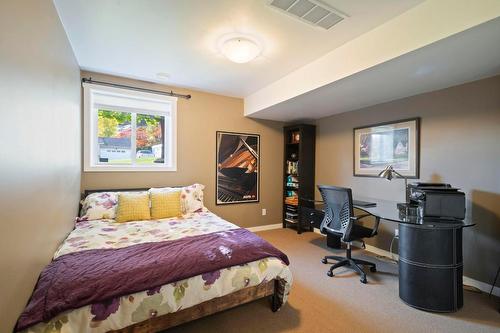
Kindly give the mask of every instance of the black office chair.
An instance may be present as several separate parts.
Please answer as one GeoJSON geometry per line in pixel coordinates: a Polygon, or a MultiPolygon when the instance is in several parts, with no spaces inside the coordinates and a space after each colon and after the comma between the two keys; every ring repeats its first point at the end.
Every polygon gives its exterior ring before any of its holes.
{"type": "Polygon", "coordinates": [[[352,192],[350,188],[346,188],[331,186],[317,185],[325,204],[325,215],[320,227],[321,232],[341,237],[341,240],[347,244],[346,257],[336,256],[326,256],[322,259],[322,263],[327,264],[330,258],[338,262],[332,265],[327,273],[328,276],[333,277],[333,270],[339,267],[345,266],[357,272],[361,277],[360,281],[367,284],[366,275],[360,266],[361,265],[369,266],[371,272],[376,272],[376,264],[364,260],[351,258],[351,242],[355,240],[360,240],[364,243],[363,238],[368,238],[376,236],[380,219],[376,218],[373,229],[359,225],[357,222],[365,217],[373,216],[369,214],[358,216],[354,216],[353,207],[352,192]]]}

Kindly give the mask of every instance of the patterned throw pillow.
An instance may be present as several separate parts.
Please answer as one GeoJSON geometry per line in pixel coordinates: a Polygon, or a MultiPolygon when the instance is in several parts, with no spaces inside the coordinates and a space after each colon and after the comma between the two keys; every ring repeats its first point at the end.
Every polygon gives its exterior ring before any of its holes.
{"type": "Polygon", "coordinates": [[[82,208],[80,214],[79,221],[87,220],[110,219],[114,219],[116,214],[116,210],[118,199],[117,192],[99,192],[90,194],[81,202],[82,208]]]}
{"type": "Polygon", "coordinates": [[[153,191],[150,193],[151,205],[151,219],[158,219],[174,217],[182,215],[181,208],[181,204],[180,200],[181,190],[177,189],[176,191],[166,191],[168,192],[153,191]]]}
{"type": "Polygon", "coordinates": [[[149,194],[146,192],[141,192],[137,193],[118,193],[118,204],[116,212],[116,216],[115,220],[119,223],[131,221],[146,220],[150,220],[149,194]]]}
{"type": "Polygon", "coordinates": [[[203,193],[204,185],[200,184],[193,184],[193,185],[182,188],[181,195],[181,207],[183,214],[187,214],[201,211],[204,209],[203,198],[203,193]]]}

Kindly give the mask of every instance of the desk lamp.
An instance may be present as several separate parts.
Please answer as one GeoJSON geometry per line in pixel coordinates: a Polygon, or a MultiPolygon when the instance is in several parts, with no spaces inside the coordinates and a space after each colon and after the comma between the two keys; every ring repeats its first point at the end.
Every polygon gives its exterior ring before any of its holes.
{"type": "Polygon", "coordinates": [[[407,177],[404,176],[399,173],[395,170],[394,169],[392,165],[387,165],[378,175],[378,177],[388,179],[386,180],[390,181],[394,178],[400,178],[404,179],[405,183],[405,202],[408,203],[408,199],[406,194],[407,188],[407,177]]]}

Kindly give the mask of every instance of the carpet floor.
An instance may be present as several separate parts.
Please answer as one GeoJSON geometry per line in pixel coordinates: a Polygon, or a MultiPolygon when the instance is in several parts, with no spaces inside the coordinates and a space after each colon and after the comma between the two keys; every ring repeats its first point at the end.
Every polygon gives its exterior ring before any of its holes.
{"type": "Polygon", "coordinates": [[[299,235],[292,229],[279,229],[257,233],[289,256],[294,280],[288,303],[277,313],[271,312],[268,300],[263,299],[244,305],[173,328],[164,333],[180,332],[185,333],[193,332],[216,333],[235,332],[239,333],[254,332],[420,332],[500,332],[500,313],[498,313],[499,299],[494,297],[464,290],[464,306],[460,311],[450,314],[441,314],[425,312],[409,307],[399,300],[398,287],[397,264],[383,258],[378,258],[366,251],[358,250],[353,251],[354,257],[367,259],[376,263],[378,272],[372,274],[367,270],[368,285],[361,284],[357,275],[347,270],[338,269],[335,277],[331,278],[326,275],[329,266],[319,262],[324,255],[333,254],[343,255],[345,251],[326,248],[326,240],[323,236],[310,232],[299,235]]]}

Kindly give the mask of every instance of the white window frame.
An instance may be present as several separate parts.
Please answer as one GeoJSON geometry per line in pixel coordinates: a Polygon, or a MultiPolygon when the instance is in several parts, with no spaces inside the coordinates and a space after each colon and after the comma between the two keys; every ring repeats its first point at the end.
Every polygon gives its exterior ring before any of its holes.
{"type": "MultiPolygon", "coordinates": [[[[83,83],[84,115],[84,172],[133,172],[156,171],[177,171],[177,97],[163,95],[88,83],[83,83]],[[169,159],[165,158],[164,163],[154,163],[150,165],[138,164],[124,165],[126,164],[100,164],[97,160],[98,153],[97,109],[94,105],[93,97],[95,93],[114,94],[146,102],[151,102],[161,104],[170,103],[170,111],[160,110],[144,110],[131,108],[126,112],[132,112],[132,123],[134,123],[137,113],[143,114],[160,115],[170,119],[169,125],[165,120],[164,140],[163,145],[165,151],[165,155],[169,154],[169,159]]],[[[131,143],[131,153],[132,161],[135,162],[135,135],[134,126],[132,126],[131,143]]],[[[118,107],[116,111],[120,111],[124,107],[118,107]]]]}

